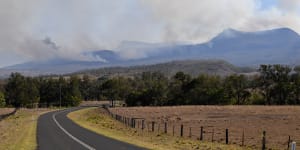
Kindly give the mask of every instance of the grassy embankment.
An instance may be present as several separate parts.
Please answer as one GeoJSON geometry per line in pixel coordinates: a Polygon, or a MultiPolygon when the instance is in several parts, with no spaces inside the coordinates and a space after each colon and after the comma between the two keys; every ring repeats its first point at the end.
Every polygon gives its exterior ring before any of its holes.
{"type": "Polygon", "coordinates": [[[108,137],[112,138],[129,143],[142,147],[150,149],[165,150],[172,149],[170,150],[179,149],[186,149],[184,150],[191,149],[208,149],[206,150],[214,149],[223,150],[221,149],[227,150],[231,150],[248,149],[244,147],[242,148],[238,146],[232,145],[226,145],[218,143],[202,142],[186,138],[182,138],[161,133],[153,132],[155,133],[144,131],[139,130],[127,127],[123,124],[113,119],[107,115],[103,109],[93,108],[87,108],[89,109],[84,109],[70,113],[68,117],[81,126],[90,130],[108,137]]]}
{"type": "Polygon", "coordinates": [[[46,109],[41,110],[27,109],[20,109],[13,115],[1,121],[0,122],[0,149],[3,150],[35,150],[37,147],[36,133],[37,131],[37,120],[38,116],[46,112],[51,111],[49,110],[44,110],[46,109]]]}

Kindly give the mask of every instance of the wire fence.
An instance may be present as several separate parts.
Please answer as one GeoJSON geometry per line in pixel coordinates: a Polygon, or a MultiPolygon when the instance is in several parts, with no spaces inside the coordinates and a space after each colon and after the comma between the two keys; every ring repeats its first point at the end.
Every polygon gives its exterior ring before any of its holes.
{"type": "Polygon", "coordinates": [[[246,127],[242,129],[237,129],[233,127],[223,127],[211,125],[204,125],[195,124],[190,122],[174,121],[159,119],[161,120],[153,120],[144,118],[132,117],[112,113],[107,107],[106,109],[111,117],[129,127],[148,132],[154,132],[158,134],[167,134],[173,136],[183,137],[190,138],[194,140],[213,142],[216,142],[224,144],[232,144],[250,148],[255,149],[291,149],[291,143],[296,141],[300,138],[296,136],[294,137],[287,133],[284,135],[279,135],[281,140],[278,140],[278,137],[274,138],[272,137],[274,134],[274,130],[276,131],[276,129],[271,130],[257,130],[246,127]],[[269,136],[269,133],[272,134],[272,136],[269,136]]]}

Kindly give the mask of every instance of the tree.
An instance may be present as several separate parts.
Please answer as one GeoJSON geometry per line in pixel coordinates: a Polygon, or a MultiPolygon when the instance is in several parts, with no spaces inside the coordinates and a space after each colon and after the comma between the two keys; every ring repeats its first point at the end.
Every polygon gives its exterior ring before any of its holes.
{"type": "Polygon", "coordinates": [[[172,77],[171,82],[168,88],[169,89],[168,94],[168,100],[167,105],[183,105],[187,103],[186,101],[185,94],[187,90],[187,85],[189,84],[191,80],[191,76],[182,72],[178,72],[172,77]]]}
{"type": "Polygon", "coordinates": [[[224,90],[222,86],[220,77],[218,76],[212,76],[204,75],[200,75],[200,76],[194,79],[189,83],[187,93],[187,104],[196,105],[204,105],[221,104],[225,104],[228,102],[224,101],[224,90]]]}
{"type": "Polygon", "coordinates": [[[6,86],[5,85],[6,93],[6,104],[9,105],[17,107],[33,107],[33,104],[39,102],[39,83],[37,79],[34,79],[30,77],[25,77],[18,73],[12,73],[10,77],[6,86]]]}
{"type": "Polygon", "coordinates": [[[81,93],[79,87],[80,83],[80,79],[76,76],[71,76],[69,80],[68,80],[61,76],[59,79],[55,79],[51,78],[43,79],[40,80],[40,86],[39,90],[41,95],[40,100],[41,105],[47,104],[45,105],[47,106],[76,106],[80,104],[81,100],[81,93]]]}
{"type": "Polygon", "coordinates": [[[0,92],[0,108],[3,107],[5,107],[5,97],[3,93],[4,92],[0,92]]]}
{"type": "Polygon", "coordinates": [[[70,106],[76,106],[80,104],[81,100],[81,95],[79,87],[80,83],[80,79],[76,76],[71,76],[70,79],[69,84],[67,90],[67,92],[63,100],[64,100],[65,105],[70,106]]]}
{"type": "Polygon", "coordinates": [[[261,89],[262,94],[265,98],[266,104],[288,104],[288,97],[290,97],[291,91],[292,85],[291,87],[290,76],[291,68],[287,66],[279,65],[261,65],[259,70],[261,75],[258,79],[260,89],[261,89]]]}
{"type": "Polygon", "coordinates": [[[298,73],[300,73],[300,66],[296,66],[295,68],[294,66],[294,71],[298,73]]]}
{"type": "Polygon", "coordinates": [[[40,100],[41,106],[48,106],[46,107],[53,106],[59,106],[60,104],[60,96],[61,88],[66,86],[62,84],[67,84],[62,81],[60,84],[59,80],[50,78],[48,79],[41,79],[40,84],[40,100]]]}
{"type": "Polygon", "coordinates": [[[6,92],[6,104],[9,105],[17,107],[21,107],[21,106],[23,103],[24,97],[26,93],[25,92],[25,77],[18,73],[12,73],[9,78],[8,81],[7,85],[5,86],[6,92]]]}
{"type": "Polygon", "coordinates": [[[108,80],[102,84],[102,88],[101,88],[103,92],[104,96],[106,96],[111,102],[111,106],[114,107],[115,103],[114,105],[115,99],[116,101],[119,97],[118,81],[116,78],[113,78],[108,80]]]}
{"type": "Polygon", "coordinates": [[[153,73],[149,72],[144,72],[140,78],[138,77],[132,82],[131,83],[131,92],[127,95],[125,100],[127,104],[131,106],[136,105],[149,106],[147,105],[157,106],[166,105],[167,95],[168,80],[163,74],[156,72],[153,73]]]}
{"type": "Polygon", "coordinates": [[[82,97],[85,101],[88,100],[92,99],[91,90],[92,92],[92,84],[90,79],[88,75],[84,75],[80,83],[80,91],[82,95],[82,97]]]}
{"type": "Polygon", "coordinates": [[[151,105],[155,106],[160,105],[158,106],[165,105],[167,97],[167,88],[168,80],[162,73],[156,72],[152,73],[148,72],[144,72],[142,76],[142,82],[144,86],[142,92],[141,90],[142,96],[142,105],[151,105]]]}
{"type": "Polygon", "coordinates": [[[224,97],[231,99],[229,100],[233,100],[232,104],[236,104],[238,105],[242,104],[246,104],[246,99],[250,97],[251,95],[248,88],[249,88],[247,78],[243,75],[231,75],[227,77],[226,77],[224,81],[225,93],[226,96],[224,97]]]}
{"type": "Polygon", "coordinates": [[[291,77],[291,89],[292,89],[291,93],[292,93],[288,99],[290,101],[287,103],[292,104],[300,104],[300,77],[299,73],[295,73],[297,74],[292,74],[291,77]]]}
{"type": "Polygon", "coordinates": [[[25,79],[25,89],[24,100],[22,101],[22,105],[28,107],[32,107],[30,108],[34,107],[34,104],[38,104],[40,99],[39,88],[39,81],[38,83],[37,79],[32,78],[28,77],[26,78],[25,79]]]}

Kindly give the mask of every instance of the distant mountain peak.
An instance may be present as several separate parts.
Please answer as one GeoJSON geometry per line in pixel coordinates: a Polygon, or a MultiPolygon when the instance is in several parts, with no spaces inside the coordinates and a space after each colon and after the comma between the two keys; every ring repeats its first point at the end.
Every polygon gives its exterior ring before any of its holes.
{"type": "Polygon", "coordinates": [[[223,30],[222,32],[217,35],[217,37],[222,38],[233,38],[242,34],[243,33],[245,32],[240,31],[230,28],[227,29],[223,30]]]}
{"type": "Polygon", "coordinates": [[[296,33],[297,34],[295,31],[291,29],[286,27],[282,27],[282,28],[271,29],[270,31],[276,31],[287,32],[296,33]]]}
{"type": "MultiPolygon", "coordinates": [[[[211,40],[210,42],[215,42],[221,40],[228,39],[226,40],[237,39],[242,39],[246,37],[250,37],[251,36],[253,38],[261,36],[265,36],[267,38],[275,38],[275,37],[279,38],[286,37],[284,38],[298,39],[296,40],[300,39],[300,37],[298,33],[293,30],[289,28],[283,27],[285,28],[279,28],[267,30],[258,31],[252,32],[240,31],[235,29],[229,28],[224,30],[211,40]]],[[[249,40],[252,38],[248,39],[249,40]]]]}
{"type": "Polygon", "coordinates": [[[244,34],[262,34],[273,33],[286,35],[299,36],[299,34],[293,30],[289,28],[285,27],[281,27],[283,28],[278,28],[267,30],[258,31],[250,32],[242,31],[231,28],[228,28],[224,30],[219,34],[218,33],[217,37],[227,37],[227,38],[238,36],[244,34]]]}
{"type": "Polygon", "coordinates": [[[225,32],[232,32],[236,33],[243,32],[232,28],[228,28],[222,31],[225,32]]]}
{"type": "Polygon", "coordinates": [[[283,27],[285,28],[279,28],[265,31],[268,32],[273,32],[274,34],[274,32],[278,34],[285,35],[294,36],[296,36],[294,37],[299,36],[299,34],[293,30],[289,28],[283,27]]]}

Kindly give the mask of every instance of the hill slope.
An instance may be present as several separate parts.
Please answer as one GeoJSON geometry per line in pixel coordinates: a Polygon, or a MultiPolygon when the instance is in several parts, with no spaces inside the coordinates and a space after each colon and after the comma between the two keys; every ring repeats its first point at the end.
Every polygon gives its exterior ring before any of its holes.
{"type": "Polygon", "coordinates": [[[193,76],[197,76],[200,74],[221,75],[222,76],[237,73],[246,73],[255,71],[254,69],[248,68],[242,68],[236,67],[233,65],[225,61],[219,60],[185,60],[183,61],[175,61],[164,63],[157,64],[153,65],[147,65],[127,67],[113,67],[97,69],[87,70],[82,71],[74,73],[73,74],[73,75],[84,74],[91,75],[96,77],[107,76],[118,76],[116,75],[125,76],[134,76],[142,74],[144,72],[160,72],[169,77],[174,75],[175,74],[180,71],[184,72],[193,76]]]}

